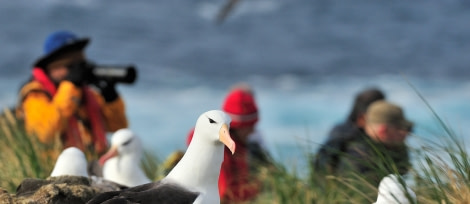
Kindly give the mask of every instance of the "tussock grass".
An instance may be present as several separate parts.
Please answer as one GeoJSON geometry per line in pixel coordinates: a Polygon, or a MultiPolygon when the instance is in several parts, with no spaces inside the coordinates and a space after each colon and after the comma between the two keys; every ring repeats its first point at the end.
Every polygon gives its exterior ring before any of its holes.
{"type": "MultiPolygon", "coordinates": [[[[399,178],[399,184],[410,187],[417,194],[417,203],[429,204],[433,203],[438,204],[466,204],[470,203],[470,158],[462,136],[455,133],[450,125],[446,124],[421,94],[410,84],[410,85],[421,99],[432,114],[437,124],[443,130],[440,136],[436,139],[425,141],[420,148],[414,150],[415,157],[411,158],[418,161],[416,166],[415,164],[407,175],[409,179],[399,178]]],[[[344,178],[328,175],[322,178],[301,179],[294,171],[290,172],[278,162],[275,169],[262,171],[264,175],[258,177],[264,179],[264,191],[254,203],[371,203],[375,202],[378,192],[378,186],[371,185],[367,179],[362,175],[354,174],[348,178],[344,178]]],[[[381,157],[392,169],[396,169],[396,165],[390,162],[391,160],[385,154],[381,157]]],[[[311,174],[316,175],[312,166],[310,166],[311,174]]],[[[380,166],[376,171],[381,171],[380,166]]],[[[421,137],[418,135],[412,135],[416,137],[421,137]]],[[[421,138],[427,138],[425,135],[421,138]]],[[[308,159],[304,161],[312,161],[308,159]]]]}
{"type": "Polygon", "coordinates": [[[0,171],[0,187],[4,188],[9,191],[13,191],[24,178],[46,178],[52,170],[55,160],[60,152],[61,147],[59,142],[56,142],[52,145],[43,145],[38,141],[36,137],[27,134],[21,121],[16,120],[13,113],[10,109],[5,109],[0,117],[0,171]]]}
{"type": "MultiPolygon", "coordinates": [[[[47,145],[40,143],[35,135],[28,135],[24,128],[24,122],[16,119],[11,109],[4,109],[0,117],[0,188],[3,188],[10,192],[14,192],[23,179],[28,178],[47,178],[50,174],[55,164],[57,158],[63,148],[57,136],[53,144],[47,145]]],[[[158,170],[159,164],[159,160],[156,155],[148,151],[144,151],[144,153],[141,165],[147,176],[152,180],[156,180],[161,177],[162,173],[158,170]]]]}
{"type": "Polygon", "coordinates": [[[149,151],[144,151],[143,157],[141,163],[141,167],[146,175],[150,180],[155,181],[162,177],[162,173],[159,167],[160,165],[159,166],[160,161],[156,154],[153,153],[149,151]]]}
{"type": "MultiPolygon", "coordinates": [[[[413,160],[417,161],[408,174],[410,180],[400,181],[403,185],[407,185],[416,192],[418,203],[461,204],[470,202],[470,162],[467,149],[464,145],[463,137],[456,134],[449,125],[445,124],[442,120],[421,95],[417,92],[429,108],[443,132],[439,138],[443,141],[432,141],[424,142],[420,148],[414,150],[413,160]]],[[[297,174],[295,170],[278,161],[274,161],[268,166],[261,166],[257,168],[256,179],[262,182],[262,191],[256,200],[246,203],[287,203],[291,204],[318,203],[374,203],[377,197],[377,186],[372,185],[363,175],[356,174],[346,178],[331,176],[304,178],[297,174]]],[[[24,178],[32,177],[37,178],[46,178],[52,169],[56,157],[61,149],[60,145],[45,146],[40,144],[35,138],[26,133],[21,122],[16,120],[11,111],[5,110],[3,115],[0,115],[0,187],[13,193],[17,186],[24,178]]],[[[150,152],[145,152],[142,164],[144,170],[149,178],[157,180],[166,174],[161,168],[166,165],[150,152]]],[[[384,161],[389,161],[388,157],[383,156],[384,161]]],[[[311,165],[302,165],[307,166],[313,171],[311,165]]],[[[302,161],[310,161],[309,158],[302,161]]]]}

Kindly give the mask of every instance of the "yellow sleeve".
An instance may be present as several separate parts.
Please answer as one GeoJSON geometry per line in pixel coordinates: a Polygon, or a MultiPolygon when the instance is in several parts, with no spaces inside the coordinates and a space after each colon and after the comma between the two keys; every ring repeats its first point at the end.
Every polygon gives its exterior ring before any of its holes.
{"type": "Polygon", "coordinates": [[[111,102],[106,103],[103,97],[98,93],[94,92],[97,97],[99,105],[100,105],[104,117],[104,121],[106,125],[106,130],[110,132],[113,132],[123,128],[127,128],[128,127],[128,123],[126,114],[125,109],[125,105],[123,100],[120,96],[115,100],[111,102]]]}
{"type": "Polygon", "coordinates": [[[60,84],[56,94],[52,99],[50,95],[43,90],[39,83],[35,82],[32,82],[24,87],[21,92],[23,100],[21,106],[27,131],[38,136],[39,140],[44,143],[49,143],[53,141],[55,136],[60,133],[66,128],[68,119],[75,113],[78,107],[82,93],[80,89],[76,87],[70,82],[65,81],[60,84]]]}

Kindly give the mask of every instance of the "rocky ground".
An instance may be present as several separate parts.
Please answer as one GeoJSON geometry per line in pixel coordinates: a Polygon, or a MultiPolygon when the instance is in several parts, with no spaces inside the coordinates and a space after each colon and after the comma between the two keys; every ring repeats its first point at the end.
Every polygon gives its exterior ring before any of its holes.
{"type": "Polygon", "coordinates": [[[29,178],[24,180],[17,188],[16,193],[10,193],[5,190],[0,188],[0,203],[9,204],[49,204],[54,203],[81,204],[85,203],[91,199],[96,195],[103,192],[123,189],[126,187],[94,177],[91,178],[74,176],[61,176],[59,177],[50,177],[46,179],[39,179],[29,178]]]}

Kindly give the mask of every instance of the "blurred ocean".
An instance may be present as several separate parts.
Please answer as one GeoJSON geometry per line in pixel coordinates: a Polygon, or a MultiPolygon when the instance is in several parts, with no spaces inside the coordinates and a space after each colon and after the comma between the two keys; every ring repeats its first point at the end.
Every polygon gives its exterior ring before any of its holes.
{"type": "Polygon", "coordinates": [[[88,57],[99,64],[135,64],[139,72],[138,81],[133,85],[118,85],[126,103],[131,128],[141,136],[149,150],[154,151],[162,159],[175,150],[185,148],[185,137],[201,112],[212,109],[219,109],[227,91],[232,84],[242,81],[250,83],[255,90],[261,117],[258,129],[264,136],[268,147],[275,158],[302,171],[305,153],[314,152],[323,141],[332,126],[346,118],[356,92],[371,86],[378,87],[385,91],[389,100],[403,106],[407,116],[416,123],[415,134],[407,142],[418,149],[424,140],[438,140],[444,131],[412,87],[416,87],[419,92],[452,129],[464,140],[470,129],[470,83],[469,79],[470,51],[470,2],[463,0],[376,1],[372,0],[248,0],[242,1],[221,25],[215,24],[215,16],[226,0],[174,0],[170,1],[146,0],[137,1],[49,0],[40,1],[17,0],[0,2],[0,44],[0,105],[5,108],[14,105],[20,84],[27,79],[33,62],[41,55],[43,41],[50,32],[60,29],[67,29],[92,38],[92,42],[87,49],[88,57]]]}

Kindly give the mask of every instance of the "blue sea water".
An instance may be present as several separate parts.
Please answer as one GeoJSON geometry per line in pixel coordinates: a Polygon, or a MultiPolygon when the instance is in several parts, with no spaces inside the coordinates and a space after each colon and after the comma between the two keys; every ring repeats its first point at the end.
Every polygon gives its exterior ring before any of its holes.
{"type": "Polygon", "coordinates": [[[19,85],[28,78],[31,64],[41,55],[43,39],[51,32],[60,29],[72,30],[81,36],[91,37],[92,41],[87,50],[88,58],[102,64],[135,64],[139,71],[138,81],[132,85],[119,85],[118,89],[126,100],[130,126],[143,139],[147,149],[155,152],[162,159],[175,150],[185,148],[185,137],[200,113],[212,109],[219,109],[226,93],[232,84],[242,81],[250,83],[255,90],[261,117],[258,128],[265,138],[266,144],[275,158],[302,171],[305,167],[304,154],[316,151],[333,125],[344,120],[350,109],[354,95],[363,88],[375,86],[385,91],[389,100],[403,106],[406,114],[416,125],[414,134],[407,142],[417,149],[427,140],[439,141],[443,136],[443,130],[414,88],[418,91],[450,127],[464,140],[470,128],[470,87],[468,66],[470,62],[470,2],[463,0],[376,1],[372,0],[249,0],[241,1],[221,25],[215,24],[215,16],[226,0],[160,1],[145,0],[137,1],[47,0],[41,1],[18,0],[0,2],[0,44],[0,106],[5,107],[14,106],[19,85]]]}

